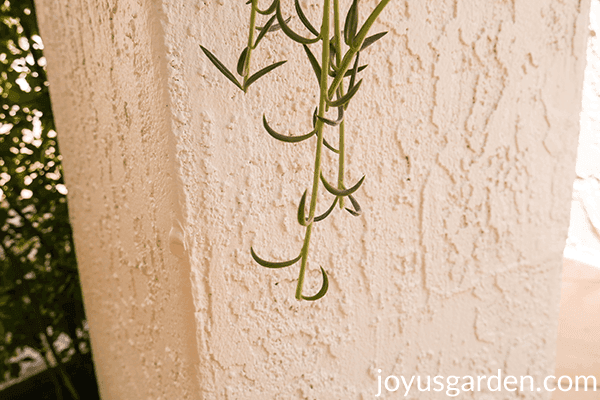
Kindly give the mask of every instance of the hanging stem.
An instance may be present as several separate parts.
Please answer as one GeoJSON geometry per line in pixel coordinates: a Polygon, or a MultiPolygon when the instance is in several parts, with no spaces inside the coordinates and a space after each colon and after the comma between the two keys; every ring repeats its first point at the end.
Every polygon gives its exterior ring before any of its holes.
{"type": "Polygon", "coordinates": [[[252,51],[254,47],[254,37],[256,22],[256,17],[258,5],[258,0],[252,0],[251,7],[250,23],[248,39],[248,43],[247,52],[244,64],[243,89],[245,93],[247,90],[247,86],[246,84],[250,76],[250,63],[252,51]]]}
{"type": "Polygon", "coordinates": [[[382,0],[375,8],[369,16],[355,38],[353,45],[347,52],[340,63],[337,74],[329,88],[328,95],[332,99],[337,89],[340,85],[353,60],[355,55],[359,52],[368,33],[371,27],[383,10],[391,0],[382,0]]]}
{"type": "MultiPolygon", "coordinates": [[[[339,137],[339,142],[338,149],[339,153],[338,164],[338,189],[342,190],[345,189],[344,184],[345,156],[345,122],[343,119],[338,127],[339,137]]],[[[334,10],[334,27],[336,58],[338,64],[342,61],[342,40],[340,22],[339,0],[334,0],[333,4],[334,10]]],[[[343,97],[345,93],[343,82],[339,86],[339,93],[340,97],[343,97]]],[[[344,197],[338,197],[338,200],[340,209],[344,209],[344,197]]]]}
{"type": "Polygon", "coordinates": [[[323,145],[323,139],[324,123],[321,119],[325,117],[328,81],[328,73],[330,58],[330,41],[329,37],[330,13],[330,0],[323,0],[323,15],[320,35],[322,43],[322,52],[320,84],[320,97],[317,122],[315,126],[317,138],[317,144],[315,160],[313,184],[308,218],[311,222],[307,227],[303,246],[301,252],[301,265],[295,297],[299,300],[303,299],[302,291],[309,250],[310,240],[316,210],[317,200],[321,169],[321,156],[323,145]]]}
{"type": "MultiPolygon", "coordinates": [[[[313,131],[304,136],[289,136],[279,134],[269,127],[264,116],[263,124],[268,133],[276,139],[285,142],[299,142],[316,135],[317,139],[313,179],[308,216],[305,209],[308,190],[303,194],[298,207],[298,218],[299,224],[306,227],[304,242],[299,255],[291,260],[274,262],[261,259],[251,247],[251,255],[258,264],[268,268],[284,268],[301,261],[295,297],[299,300],[315,301],[323,297],[328,289],[328,280],[326,271],[321,267],[323,283],[319,292],[312,296],[304,296],[302,293],[307,264],[313,225],[315,221],[321,221],[329,215],[338,201],[343,209],[343,198],[348,196],[353,208],[345,208],[352,215],[359,216],[361,211],[359,205],[351,195],[359,188],[364,180],[364,176],[353,186],[347,189],[344,184],[345,166],[345,124],[342,113],[359,89],[362,80],[354,84],[358,72],[367,66],[360,67],[358,55],[363,46],[371,45],[388,32],[382,32],[367,38],[369,30],[385,7],[391,0],[381,0],[371,13],[357,34],[358,22],[358,0],[354,0],[346,18],[344,41],[349,47],[343,55],[342,50],[342,33],[340,25],[340,0],[323,0],[323,13],[320,31],[317,31],[306,17],[297,0],[295,2],[296,10],[302,24],[316,36],[311,39],[302,37],[288,27],[281,12],[279,0],[274,0],[269,10],[275,9],[278,22],[285,34],[294,41],[303,44],[306,54],[319,82],[319,104],[313,116],[313,131]],[[337,185],[332,185],[327,182],[322,173],[321,168],[323,145],[339,155],[337,185]],[[334,202],[324,214],[315,217],[319,187],[321,182],[326,190],[336,197],[334,202]],[[325,124],[339,127],[339,151],[323,139],[325,124]],[[320,63],[307,45],[321,41],[321,59],[320,63]],[[355,66],[351,74],[350,85],[346,94],[343,81],[354,59],[355,66]],[[334,121],[324,118],[329,107],[338,108],[338,119],[334,121]],[[330,37],[332,8],[333,6],[333,38],[330,37]],[[334,78],[330,86],[328,77],[332,68],[334,78]]],[[[213,63],[233,82],[237,82],[212,55],[205,51],[213,63]]],[[[254,29],[254,17],[256,12],[264,13],[256,8],[256,0],[252,0],[253,12],[251,19],[251,29],[254,29]]],[[[261,74],[262,70],[244,81],[244,87],[253,82],[254,77],[261,74]]],[[[242,71],[241,58],[238,62],[238,73],[246,77],[248,70],[242,71]]],[[[248,48],[252,48],[252,31],[248,48]]],[[[280,63],[266,68],[277,67],[280,63]]],[[[259,39],[265,34],[262,30],[259,39]]],[[[249,57],[243,61],[248,63],[249,57]]],[[[241,57],[248,56],[242,53],[241,57]]],[[[269,28],[266,24],[264,30],[269,28]]]]}

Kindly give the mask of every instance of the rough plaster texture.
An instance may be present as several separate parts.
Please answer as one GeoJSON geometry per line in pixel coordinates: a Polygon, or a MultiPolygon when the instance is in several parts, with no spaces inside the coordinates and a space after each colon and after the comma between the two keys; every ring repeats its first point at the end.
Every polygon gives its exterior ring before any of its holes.
{"type": "Polygon", "coordinates": [[[168,99],[163,82],[166,69],[160,22],[153,7],[133,1],[42,1],[36,2],[52,87],[51,92],[69,190],[69,204],[97,374],[103,399],[196,399],[200,384],[197,378],[198,358],[188,264],[171,254],[169,232],[178,209],[171,171],[173,166],[168,156],[170,145],[168,99]]]}
{"type": "MultiPolygon", "coordinates": [[[[375,28],[391,31],[383,43],[366,51],[365,83],[348,111],[349,181],[368,176],[358,197],[366,213],[357,219],[339,211],[315,228],[305,291],[316,291],[320,282],[318,264],[330,272],[330,292],[317,304],[293,300],[297,266],[274,272],[255,265],[249,254],[252,245],[265,257],[284,259],[299,253],[303,232],[294,220],[297,202],[311,180],[314,144],[287,145],[274,141],[261,128],[263,111],[280,130],[306,131],[317,96],[315,81],[300,48],[274,33],[253,59],[262,65],[285,58],[290,62],[242,94],[219,74],[200,51],[199,43],[212,50],[229,66],[233,66],[245,40],[247,8],[238,1],[133,1],[38,0],[49,60],[51,85],[65,167],[94,349],[105,398],[177,398],[195,388],[199,399],[371,399],[377,391],[377,369],[385,375],[454,375],[503,373],[542,376],[553,371],[562,251],[567,234],[588,23],[588,2],[575,0],[453,1],[394,1],[388,7],[375,28]],[[165,252],[167,224],[171,223],[174,250],[181,258],[179,264],[165,252]]],[[[489,393],[487,398],[549,398],[549,394],[489,393]]],[[[318,0],[300,1],[313,20],[319,14],[318,0]]],[[[325,157],[325,172],[333,174],[335,158],[325,157]]],[[[377,2],[364,0],[361,7],[371,8],[377,2]]],[[[437,398],[432,392],[417,398],[437,398]]],[[[463,398],[485,398],[481,393],[463,398]]]]}

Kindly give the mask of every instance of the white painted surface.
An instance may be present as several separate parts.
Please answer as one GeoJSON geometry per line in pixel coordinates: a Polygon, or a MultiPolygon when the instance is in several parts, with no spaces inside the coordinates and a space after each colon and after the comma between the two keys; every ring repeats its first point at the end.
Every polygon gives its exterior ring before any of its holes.
{"type": "MultiPolygon", "coordinates": [[[[362,58],[369,63],[364,85],[348,111],[349,181],[368,176],[358,196],[366,214],[357,219],[340,212],[317,226],[313,239],[306,292],[318,290],[318,264],[330,272],[330,292],[317,304],[293,300],[297,267],[275,272],[255,265],[249,254],[250,245],[266,257],[284,259],[300,251],[302,231],[294,220],[298,200],[311,181],[312,144],[286,145],[274,141],[260,127],[263,111],[277,127],[301,132],[308,128],[316,99],[314,78],[300,48],[276,34],[257,53],[255,59],[261,66],[284,58],[290,61],[243,94],[226,81],[200,52],[199,43],[212,50],[231,68],[245,41],[247,9],[242,2],[162,0],[151,5],[130,0],[114,0],[100,5],[82,0],[38,0],[54,102],[95,355],[104,398],[303,399],[369,399],[376,393],[377,373],[413,375],[488,374],[502,368],[505,374],[543,376],[553,371],[562,252],[567,232],[588,21],[587,1],[392,1],[375,28],[391,30],[381,45],[373,46],[362,58]]],[[[301,1],[312,19],[318,14],[318,1],[301,1]]],[[[335,159],[325,158],[326,172],[332,174],[335,159]]],[[[490,393],[488,398],[506,398],[506,393],[490,393]]],[[[377,2],[364,0],[360,6],[370,8],[377,2]]],[[[549,394],[534,394],[526,398],[550,398],[549,394]]]]}
{"type": "Polygon", "coordinates": [[[102,398],[131,400],[144,399],[197,399],[201,384],[197,376],[199,361],[196,343],[194,314],[188,264],[170,253],[178,236],[169,234],[180,214],[175,186],[172,161],[169,157],[170,127],[169,97],[164,84],[166,74],[165,55],[159,17],[161,13],[150,4],[133,1],[81,1],[43,0],[36,3],[49,69],[53,106],[68,185],[69,205],[97,375],[102,398]]]}

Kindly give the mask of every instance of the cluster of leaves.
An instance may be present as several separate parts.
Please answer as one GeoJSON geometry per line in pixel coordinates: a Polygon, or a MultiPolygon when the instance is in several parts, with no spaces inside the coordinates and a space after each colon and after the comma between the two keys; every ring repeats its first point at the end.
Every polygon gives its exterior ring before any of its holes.
{"type": "MultiPolygon", "coordinates": [[[[33,0],[5,0],[0,6],[0,246],[0,360],[0,377],[5,378],[18,375],[18,365],[8,362],[19,350],[27,346],[43,354],[48,351],[55,353],[55,349],[47,344],[56,341],[60,334],[66,334],[71,340],[70,352],[81,354],[89,351],[89,337],[85,328],[85,318],[66,198],[67,189],[64,185],[59,152],[49,96],[42,42],[38,31],[33,0]]],[[[54,354],[59,363],[63,355],[54,354]]]]}
{"type": "Polygon", "coordinates": [[[339,203],[340,208],[344,208],[344,199],[349,198],[352,207],[345,209],[353,216],[361,216],[361,208],[353,195],[361,186],[365,177],[349,188],[344,185],[345,153],[345,127],[344,114],[353,98],[360,89],[363,80],[356,81],[359,73],[368,66],[359,64],[360,53],[388,33],[382,32],[368,36],[370,29],[390,0],[381,0],[369,15],[359,30],[359,0],[353,0],[347,11],[343,31],[341,27],[340,0],[322,0],[322,18],[320,30],[316,29],[304,13],[298,0],[294,2],[297,17],[309,33],[307,37],[297,33],[288,24],[291,18],[284,19],[280,0],[274,0],[267,9],[261,10],[258,6],[258,0],[250,0],[245,3],[251,6],[248,46],[242,52],[238,60],[237,71],[243,78],[241,82],[209,51],[201,46],[204,53],[222,74],[245,93],[249,85],[284,63],[283,61],[271,65],[252,75],[249,74],[251,52],[268,32],[280,29],[289,39],[301,44],[318,81],[319,93],[319,103],[313,112],[312,129],[309,133],[297,136],[285,135],[276,132],[268,123],[265,115],[263,115],[263,125],[269,136],[286,143],[298,143],[316,137],[316,145],[313,183],[310,198],[308,216],[306,210],[308,190],[305,190],[300,200],[297,213],[299,225],[306,227],[304,243],[298,256],[290,260],[281,262],[273,262],[262,259],[251,247],[251,255],[259,265],[269,268],[283,268],[301,262],[296,294],[296,299],[313,301],[322,298],[328,290],[328,279],[326,271],[320,267],[323,278],[321,289],[314,296],[303,296],[302,290],[308,257],[311,233],[314,223],[321,221],[328,217],[339,203]],[[323,146],[338,155],[338,174],[337,185],[333,185],[327,181],[322,172],[321,159],[323,146]],[[317,197],[320,184],[334,197],[330,206],[323,214],[316,215],[317,197]],[[324,131],[327,126],[337,128],[339,141],[337,149],[324,139],[324,131]],[[270,18],[261,29],[254,27],[257,13],[270,18]],[[321,61],[319,62],[309,46],[317,43],[321,43],[321,61]],[[335,119],[325,116],[330,109],[337,109],[337,115],[335,119]],[[257,28],[259,32],[258,38],[254,41],[254,33],[257,28]],[[333,24],[333,34],[329,31],[333,24]]]}
{"type": "Polygon", "coordinates": [[[251,75],[250,68],[252,51],[257,48],[259,44],[268,32],[273,32],[281,29],[281,26],[275,22],[275,16],[271,17],[263,27],[255,27],[257,14],[268,15],[273,13],[276,2],[266,10],[260,10],[254,1],[250,0],[247,4],[251,4],[250,29],[248,44],[241,52],[238,59],[236,72],[241,76],[241,83],[230,70],[221,63],[217,57],[204,47],[200,46],[202,50],[211,61],[224,75],[228,79],[241,90],[246,92],[249,86],[260,78],[276,68],[287,62],[281,61],[268,66],[251,75]],[[254,38],[255,29],[259,31],[258,37],[254,38]]]}

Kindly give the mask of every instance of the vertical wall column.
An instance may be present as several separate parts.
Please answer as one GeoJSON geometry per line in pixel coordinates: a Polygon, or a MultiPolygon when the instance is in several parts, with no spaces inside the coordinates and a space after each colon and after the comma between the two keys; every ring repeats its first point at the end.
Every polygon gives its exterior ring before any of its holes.
{"type": "Polygon", "coordinates": [[[171,254],[170,247],[182,256],[182,236],[179,222],[181,213],[171,151],[171,115],[166,85],[166,65],[160,16],[160,4],[130,0],[87,1],[83,0],[42,0],[36,2],[48,65],[51,95],[62,155],[81,280],[101,395],[103,399],[198,399],[200,384],[197,373],[199,366],[189,265],[184,257],[180,259],[171,254]]]}
{"type": "MultiPolygon", "coordinates": [[[[391,32],[360,57],[368,65],[362,87],[347,112],[347,182],[368,177],[357,196],[365,213],[357,219],[340,210],[315,227],[306,281],[307,294],[319,290],[321,265],[329,272],[330,292],[316,304],[294,300],[297,266],[275,271],[259,267],[250,256],[251,245],[268,259],[289,259],[300,252],[303,229],[296,223],[297,202],[311,182],[314,142],[289,145],[274,141],[261,127],[264,112],[276,127],[291,133],[306,133],[318,95],[316,81],[302,48],[279,33],[270,33],[252,57],[261,67],[286,58],[289,62],[242,93],[214,68],[199,47],[211,49],[232,71],[247,40],[248,6],[240,1],[132,1],[38,0],[40,23],[47,46],[50,81],[70,197],[78,255],[103,394],[108,398],[196,398],[210,399],[373,398],[379,375],[489,375],[502,368],[504,374],[542,377],[553,372],[562,252],[566,238],[575,161],[589,1],[519,0],[508,2],[462,0],[390,2],[373,30],[391,32]],[[170,240],[180,260],[168,254],[170,240]]],[[[320,0],[300,0],[311,22],[319,21],[320,0]]],[[[334,175],[336,158],[324,157],[324,173],[334,175]]],[[[360,1],[361,16],[378,3],[373,0],[360,1]]],[[[281,1],[285,16],[294,14],[293,1],[281,1]]],[[[319,210],[329,204],[325,197],[319,200],[319,210]]],[[[500,391],[489,398],[504,398],[500,391]]]]}

